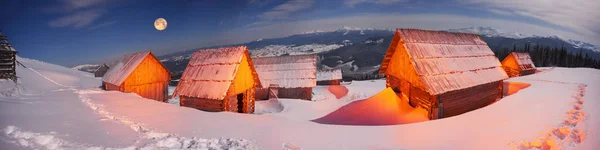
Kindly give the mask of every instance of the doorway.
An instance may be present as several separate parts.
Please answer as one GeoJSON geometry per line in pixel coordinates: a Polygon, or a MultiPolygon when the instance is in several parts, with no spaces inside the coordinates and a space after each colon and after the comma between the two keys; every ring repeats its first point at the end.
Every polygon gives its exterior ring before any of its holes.
{"type": "Polygon", "coordinates": [[[244,112],[243,109],[244,104],[243,102],[244,98],[244,94],[242,93],[240,94],[238,94],[237,97],[237,107],[238,113],[242,113],[244,112]]]}

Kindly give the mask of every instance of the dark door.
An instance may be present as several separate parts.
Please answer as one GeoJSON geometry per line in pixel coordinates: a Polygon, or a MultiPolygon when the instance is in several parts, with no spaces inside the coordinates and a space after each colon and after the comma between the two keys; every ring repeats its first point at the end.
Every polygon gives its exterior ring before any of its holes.
{"type": "Polygon", "coordinates": [[[243,110],[244,102],[243,104],[244,96],[243,94],[238,94],[237,97],[237,103],[238,111],[239,113],[243,113],[244,112],[243,110]]]}

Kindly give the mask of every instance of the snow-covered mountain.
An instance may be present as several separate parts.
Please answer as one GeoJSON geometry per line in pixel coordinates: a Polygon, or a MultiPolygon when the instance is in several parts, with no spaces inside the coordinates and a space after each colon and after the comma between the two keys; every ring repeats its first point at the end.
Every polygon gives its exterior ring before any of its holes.
{"type": "MultiPolygon", "coordinates": [[[[234,45],[247,45],[252,56],[257,57],[291,55],[317,53],[321,60],[318,63],[319,67],[339,68],[344,70],[344,74],[362,73],[369,74],[376,74],[376,66],[380,64],[393,36],[395,29],[381,28],[383,29],[371,28],[362,28],[345,26],[338,29],[328,31],[320,30],[314,30],[279,38],[264,39],[262,38],[246,43],[236,44],[234,45]]],[[[600,59],[600,49],[591,44],[575,40],[562,38],[559,36],[545,36],[527,35],[515,32],[507,32],[497,29],[489,27],[467,27],[469,28],[452,29],[444,30],[451,32],[458,32],[480,34],[487,43],[490,48],[497,51],[507,48],[512,49],[514,44],[520,49],[527,43],[553,47],[558,47],[565,46],[569,52],[574,53],[582,52],[593,58],[600,59]]],[[[158,56],[161,61],[173,74],[175,80],[185,69],[192,53],[196,50],[205,48],[197,48],[165,55],[158,56]]]]}
{"type": "Polygon", "coordinates": [[[596,46],[592,44],[576,40],[570,39],[565,38],[557,35],[542,36],[532,35],[527,35],[515,32],[503,32],[497,29],[489,27],[467,27],[469,28],[449,29],[445,31],[454,32],[467,33],[478,34],[487,37],[500,37],[514,39],[523,39],[527,38],[536,39],[554,39],[562,41],[569,44],[574,48],[581,49],[585,49],[590,50],[596,52],[600,52],[600,47],[596,46]]]}

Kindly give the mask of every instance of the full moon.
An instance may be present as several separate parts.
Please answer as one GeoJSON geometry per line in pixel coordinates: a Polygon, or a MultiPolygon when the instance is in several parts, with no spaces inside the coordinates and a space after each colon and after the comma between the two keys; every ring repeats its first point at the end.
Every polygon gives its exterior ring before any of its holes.
{"type": "Polygon", "coordinates": [[[154,25],[154,26],[157,30],[162,31],[166,29],[167,27],[167,21],[163,18],[159,18],[155,20],[154,25]]]}

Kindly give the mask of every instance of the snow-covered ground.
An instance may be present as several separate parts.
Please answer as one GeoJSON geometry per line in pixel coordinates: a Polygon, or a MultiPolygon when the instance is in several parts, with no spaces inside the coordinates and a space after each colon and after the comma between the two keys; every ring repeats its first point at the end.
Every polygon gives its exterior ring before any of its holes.
{"type": "Polygon", "coordinates": [[[90,74],[29,59],[17,58],[28,68],[18,67],[19,84],[4,80],[0,82],[0,149],[195,149],[390,149],[541,149],[544,145],[568,149],[597,149],[600,145],[600,100],[600,70],[581,68],[547,68],[538,74],[510,79],[506,85],[510,94],[492,105],[461,115],[444,119],[407,124],[376,126],[342,125],[321,124],[314,121],[353,103],[351,109],[359,105],[365,116],[377,112],[377,101],[369,101],[369,105],[361,106],[362,100],[377,94],[384,89],[385,80],[359,81],[337,87],[319,86],[315,88],[313,101],[286,99],[258,101],[256,108],[257,114],[242,114],[226,112],[206,112],[145,99],[134,94],[99,90],[100,79],[94,78],[90,74]]]}

